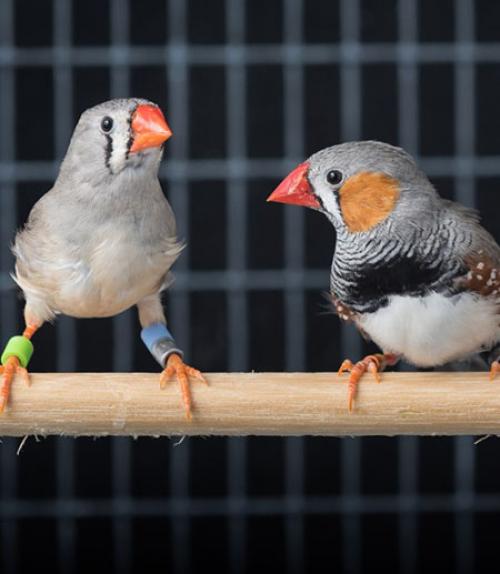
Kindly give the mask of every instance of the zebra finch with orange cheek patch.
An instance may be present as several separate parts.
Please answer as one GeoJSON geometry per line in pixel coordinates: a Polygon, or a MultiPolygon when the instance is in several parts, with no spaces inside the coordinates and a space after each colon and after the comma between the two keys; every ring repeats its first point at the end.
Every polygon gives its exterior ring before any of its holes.
{"type": "Polygon", "coordinates": [[[346,358],[338,372],[350,371],[349,380],[348,407],[352,409],[358,382],[366,371],[372,372],[379,381],[379,371],[401,359],[420,367],[433,367],[468,358],[482,352],[489,352],[491,379],[500,368],[500,249],[494,239],[479,223],[479,216],[475,211],[440,197],[427,177],[418,167],[413,158],[402,149],[378,141],[362,141],[340,144],[320,151],[294,169],[269,197],[270,201],[306,206],[323,213],[335,227],[337,239],[331,269],[330,291],[334,309],[342,321],[352,321],[366,338],[375,342],[383,352],[370,355],[355,363],[346,358]]]}

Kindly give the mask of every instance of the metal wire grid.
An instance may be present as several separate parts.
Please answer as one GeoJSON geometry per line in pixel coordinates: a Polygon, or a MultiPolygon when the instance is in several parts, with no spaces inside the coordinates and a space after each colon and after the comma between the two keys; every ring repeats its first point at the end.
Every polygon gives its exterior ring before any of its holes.
{"type": "MultiPolygon", "coordinates": [[[[494,157],[474,157],[474,75],[476,62],[500,62],[500,45],[474,43],[474,1],[456,0],[456,44],[417,44],[417,0],[399,0],[398,10],[399,41],[395,44],[367,44],[360,41],[360,0],[340,0],[341,40],[338,45],[305,45],[302,36],[303,0],[288,0],[284,5],[284,42],[278,46],[247,46],[244,38],[245,0],[226,0],[226,44],[222,46],[190,46],[186,38],[186,1],[168,0],[169,45],[162,47],[131,47],[128,36],[129,1],[111,0],[111,48],[74,48],[71,36],[72,2],[54,0],[53,48],[15,48],[13,0],[0,0],[0,184],[0,266],[4,289],[12,260],[7,248],[14,233],[16,206],[15,186],[18,181],[53,179],[58,165],[49,162],[15,162],[15,128],[14,69],[21,65],[54,67],[54,96],[58,112],[53,118],[57,157],[62,158],[72,126],[72,72],[76,66],[105,65],[111,69],[111,95],[128,95],[130,65],[164,64],[169,86],[169,114],[176,119],[177,133],[171,144],[172,157],[162,175],[169,181],[169,195],[183,235],[189,237],[187,180],[218,179],[227,180],[227,270],[195,273],[188,268],[185,256],[179,263],[168,317],[181,345],[189,351],[189,291],[214,289],[228,292],[228,369],[245,370],[248,366],[248,292],[252,289],[280,288],[285,292],[286,320],[286,367],[290,370],[305,370],[304,290],[325,288],[326,272],[304,270],[304,215],[300,209],[285,209],[285,268],[281,271],[250,271],[245,268],[247,221],[245,194],[248,177],[279,177],[303,157],[304,65],[336,62],[340,65],[342,140],[361,137],[361,64],[395,62],[398,74],[400,144],[418,156],[418,66],[422,63],[452,62],[455,66],[455,117],[456,157],[423,158],[422,163],[429,174],[454,176],[457,200],[473,206],[476,175],[500,175],[499,163],[494,157]],[[247,64],[275,63],[283,66],[286,152],[283,160],[252,160],[247,157],[245,110],[247,64]],[[224,160],[193,160],[188,157],[188,70],[193,64],[222,65],[226,70],[227,127],[228,157],[224,160]]],[[[1,516],[2,572],[16,572],[16,520],[28,515],[57,517],[60,568],[64,573],[73,571],[78,516],[113,516],[116,571],[128,572],[132,545],[131,518],[136,515],[171,516],[175,572],[189,572],[190,518],[194,516],[228,515],[230,571],[238,571],[245,560],[247,516],[258,514],[286,516],[287,567],[290,572],[304,571],[304,513],[341,513],[345,571],[361,572],[361,513],[397,512],[400,522],[400,571],[408,573],[416,572],[417,514],[426,511],[456,512],[457,571],[470,572],[474,563],[473,512],[500,510],[499,497],[474,494],[474,454],[469,437],[455,439],[455,494],[447,496],[418,496],[416,484],[418,470],[417,439],[399,438],[399,493],[394,496],[366,496],[361,489],[360,440],[347,440],[342,443],[342,495],[314,498],[304,495],[304,439],[294,438],[286,440],[286,492],[282,499],[246,499],[246,439],[230,440],[228,454],[228,496],[223,500],[190,499],[187,487],[189,474],[189,443],[173,450],[171,458],[171,499],[139,501],[131,498],[130,443],[124,439],[113,439],[113,499],[109,501],[85,501],[74,498],[74,441],[59,439],[57,450],[57,503],[16,500],[15,444],[8,440],[1,446],[2,482],[1,516]]],[[[58,322],[58,369],[75,370],[75,322],[64,318],[58,322]]],[[[133,336],[129,313],[114,320],[115,333],[120,333],[120,350],[115,345],[113,367],[129,371],[133,336]]],[[[4,290],[1,300],[1,334],[3,341],[19,328],[14,292],[4,290]]],[[[342,354],[360,356],[359,336],[346,327],[342,332],[342,354]]]]}
{"type": "MultiPolygon", "coordinates": [[[[0,130],[0,156],[8,161],[12,161],[15,140],[14,119],[14,78],[12,69],[0,66],[0,108],[11,112],[7,116],[0,130]]],[[[2,186],[2,192],[0,196],[0,230],[1,244],[0,248],[1,268],[7,270],[11,262],[7,247],[10,242],[9,235],[15,223],[13,219],[15,211],[15,186],[13,181],[6,181],[2,186]]],[[[7,441],[1,451],[1,471],[3,500],[13,500],[16,495],[16,489],[17,467],[11,461],[15,456],[15,444],[11,441],[7,441]]],[[[16,523],[15,518],[4,518],[1,524],[2,550],[8,573],[13,572],[16,560],[16,523]]],[[[12,26],[11,28],[13,7],[11,3],[0,3],[0,46],[10,46],[13,42],[12,26]]],[[[14,298],[7,295],[1,298],[1,312],[2,320],[1,329],[2,339],[6,336],[8,331],[17,327],[14,298]]]]}

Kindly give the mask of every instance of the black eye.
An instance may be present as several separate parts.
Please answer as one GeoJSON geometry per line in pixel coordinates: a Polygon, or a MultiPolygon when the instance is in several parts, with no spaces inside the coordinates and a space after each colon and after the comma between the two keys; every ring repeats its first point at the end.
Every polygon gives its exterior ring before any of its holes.
{"type": "Polygon", "coordinates": [[[101,127],[102,131],[107,133],[110,132],[113,126],[113,120],[111,117],[107,116],[102,119],[101,123],[101,127]]]}
{"type": "Polygon", "coordinates": [[[335,185],[341,182],[343,177],[341,172],[337,170],[332,170],[327,173],[326,178],[329,184],[334,185],[335,185]]]}

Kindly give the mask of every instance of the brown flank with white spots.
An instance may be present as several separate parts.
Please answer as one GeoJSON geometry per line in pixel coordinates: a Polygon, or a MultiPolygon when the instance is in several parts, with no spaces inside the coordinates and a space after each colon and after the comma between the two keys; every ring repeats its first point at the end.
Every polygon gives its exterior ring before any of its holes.
{"type": "Polygon", "coordinates": [[[498,296],[500,292],[500,270],[487,256],[479,254],[467,258],[465,262],[469,270],[466,276],[459,279],[459,283],[460,287],[476,292],[484,296],[498,296]]]}
{"type": "Polygon", "coordinates": [[[334,308],[339,318],[345,321],[352,321],[357,314],[349,308],[338,298],[332,293],[331,297],[334,308]]]}

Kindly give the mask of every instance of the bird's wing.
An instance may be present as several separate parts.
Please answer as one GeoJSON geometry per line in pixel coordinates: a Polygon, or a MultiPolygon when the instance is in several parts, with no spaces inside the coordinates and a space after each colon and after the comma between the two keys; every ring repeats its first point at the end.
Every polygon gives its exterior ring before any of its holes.
{"type": "Polygon", "coordinates": [[[463,264],[464,274],[457,279],[457,283],[460,288],[478,293],[487,296],[500,294],[500,247],[492,236],[480,223],[480,218],[477,212],[452,202],[445,202],[449,210],[454,236],[454,243],[459,261],[463,264]]]}
{"type": "Polygon", "coordinates": [[[462,290],[471,291],[484,296],[497,296],[500,302],[500,260],[492,257],[484,251],[479,250],[465,257],[463,261],[465,266],[466,272],[456,280],[457,286],[462,290]]]}
{"type": "Polygon", "coordinates": [[[59,234],[45,224],[43,218],[38,218],[36,210],[33,210],[25,227],[16,236],[13,248],[13,252],[16,258],[15,279],[25,292],[36,292],[40,297],[49,299],[59,290],[62,274],[67,282],[78,281],[88,273],[83,262],[78,256],[78,246],[68,245],[59,234]]]}

